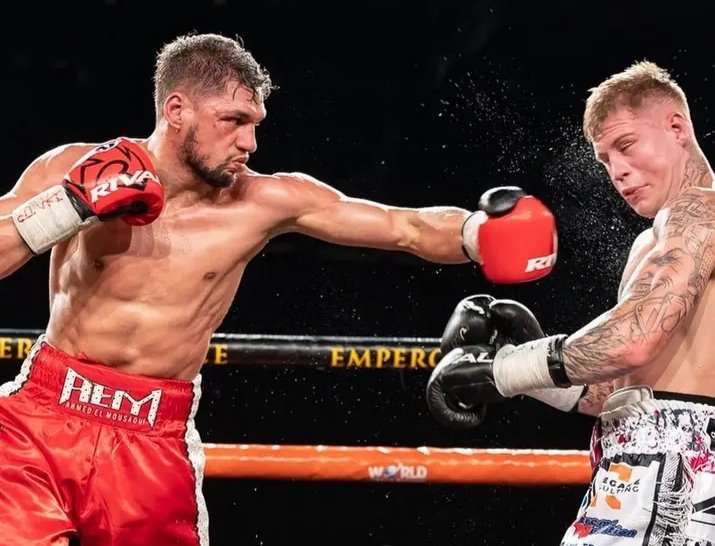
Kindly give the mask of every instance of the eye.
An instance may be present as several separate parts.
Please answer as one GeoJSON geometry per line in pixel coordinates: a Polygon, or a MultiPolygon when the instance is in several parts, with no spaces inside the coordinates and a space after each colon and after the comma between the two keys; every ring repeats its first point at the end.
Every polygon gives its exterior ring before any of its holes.
{"type": "Polygon", "coordinates": [[[632,146],[633,142],[634,141],[627,141],[619,145],[618,150],[619,148],[619,151],[623,152],[632,146]]]}

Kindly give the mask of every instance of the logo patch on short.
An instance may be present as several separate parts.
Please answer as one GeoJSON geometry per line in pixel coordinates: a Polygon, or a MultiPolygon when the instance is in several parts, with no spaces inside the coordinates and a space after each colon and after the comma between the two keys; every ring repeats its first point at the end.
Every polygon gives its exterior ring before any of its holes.
{"type": "Polygon", "coordinates": [[[710,417],[706,428],[706,432],[710,440],[710,448],[715,447],[715,418],[710,417]]]}

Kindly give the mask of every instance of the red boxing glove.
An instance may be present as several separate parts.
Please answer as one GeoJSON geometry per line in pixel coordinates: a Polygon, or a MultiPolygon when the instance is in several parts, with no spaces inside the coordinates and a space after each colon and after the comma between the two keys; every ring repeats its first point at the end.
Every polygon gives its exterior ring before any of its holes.
{"type": "Polygon", "coordinates": [[[495,188],[484,193],[480,199],[477,211],[468,217],[463,224],[462,234],[465,251],[471,259],[480,263],[485,276],[489,281],[499,284],[511,284],[532,281],[543,277],[550,273],[556,261],[557,253],[557,236],[554,216],[545,205],[533,196],[528,196],[521,188],[511,186],[495,188]]]}
{"type": "Polygon", "coordinates": [[[118,138],[95,148],[79,160],[65,177],[62,183],[51,187],[18,206],[12,213],[13,222],[18,232],[34,254],[40,254],[84,229],[102,220],[120,217],[125,222],[132,225],[146,225],[155,220],[162,210],[164,199],[163,190],[148,156],[138,144],[126,138],[118,138]]]}
{"type": "Polygon", "coordinates": [[[83,219],[95,216],[101,220],[119,217],[125,222],[131,225],[147,225],[158,217],[163,207],[164,199],[163,190],[150,160],[144,151],[137,143],[125,138],[119,138],[96,147],[77,162],[65,177],[63,183],[72,198],[74,204],[83,219]]]}

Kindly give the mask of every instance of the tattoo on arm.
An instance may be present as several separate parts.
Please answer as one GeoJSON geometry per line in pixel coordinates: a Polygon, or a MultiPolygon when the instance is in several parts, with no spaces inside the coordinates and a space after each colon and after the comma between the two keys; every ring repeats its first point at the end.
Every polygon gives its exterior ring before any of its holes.
{"type": "Polygon", "coordinates": [[[579,401],[577,407],[579,413],[595,416],[600,414],[605,400],[614,390],[612,382],[605,383],[601,383],[588,386],[586,392],[579,401]]]}
{"type": "Polygon", "coordinates": [[[640,360],[660,349],[670,337],[691,315],[707,285],[715,264],[713,249],[715,229],[715,194],[692,188],[684,191],[670,203],[668,215],[657,238],[656,245],[643,259],[637,276],[624,291],[622,302],[566,340],[563,353],[567,374],[575,384],[591,384],[613,379],[631,372],[633,359],[640,360]]]}

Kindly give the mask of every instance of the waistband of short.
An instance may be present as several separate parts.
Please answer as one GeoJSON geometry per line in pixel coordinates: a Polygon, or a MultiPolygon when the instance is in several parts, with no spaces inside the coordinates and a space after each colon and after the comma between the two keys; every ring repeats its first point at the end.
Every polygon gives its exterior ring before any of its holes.
{"type": "Polygon", "coordinates": [[[698,404],[711,406],[715,409],[715,397],[711,397],[703,395],[698,395],[674,392],[666,391],[653,391],[654,399],[661,400],[673,400],[693,403],[694,404],[698,404]]]}
{"type": "Polygon", "coordinates": [[[715,398],[707,396],[676,392],[653,390],[647,386],[632,386],[616,390],[610,394],[604,402],[602,412],[602,417],[614,414],[619,414],[630,406],[634,406],[640,404],[646,404],[656,407],[662,403],[675,402],[675,405],[685,407],[683,403],[693,405],[693,407],[700,406],[708,406],[715,409],[715,398]]]}
{"type": "Polygon", "coordinates": [[[678,453],[694,456],[711,449],[712,434],[715,430],[715,401],[711,397],[663,391],[654,391],[648,386],[635,386],[617,390],[606,399],[598,422],[595,429],[604,457],[609,458],[629,453],[634,454],[678,453]]]}
{"type": "Polygon", "coordinates": [[[43,337],[38,340],[28,356],[29,370],[26,387],[38,387],[48,395],[48,401],[57,410],[75,414],[80,413],[84,418],[135,430],[143,429],[168,432],[185,426],[194,416],[200,393],[200,376],[194,381],[168,379],[124,373],[104,364],[71,355],[49,344],[43,337]]]}

